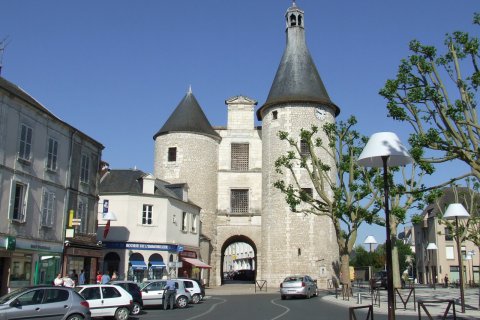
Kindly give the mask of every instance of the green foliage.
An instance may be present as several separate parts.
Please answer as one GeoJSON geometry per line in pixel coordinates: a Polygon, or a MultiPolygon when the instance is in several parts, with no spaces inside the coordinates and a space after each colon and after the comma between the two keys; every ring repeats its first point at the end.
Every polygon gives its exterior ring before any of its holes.
{"type": "MultiPolygon", "coordinates": [[[[445,53],[441,54],[437,48],[423,44],[417,40],[410,41],[409,48],[412,54],[407,58],[400,61],[396,78],[387,80],[384,86],[379,92],[387,101],[388,116],[396,120],[407,123],[412,127],[413,131],[409,137],[409,142],[412,148],[411,155],[422,170],[431,175],[435,169],[434,164],[456,160],[462,161],[471,167],[471,171],[445,182],[442,186],[468,176],[473,176],[480,179],[480,149],[479,145],[480,129],[476,108],[477,104],[477,93],[480,83],[480,72],[478,67],[479,51],[479,39],[464,32],[457,31],[447,35],[445,41],[445,53]]],[[[476,12],[472,23],[480,25],[480,15],[476,12]]]]}

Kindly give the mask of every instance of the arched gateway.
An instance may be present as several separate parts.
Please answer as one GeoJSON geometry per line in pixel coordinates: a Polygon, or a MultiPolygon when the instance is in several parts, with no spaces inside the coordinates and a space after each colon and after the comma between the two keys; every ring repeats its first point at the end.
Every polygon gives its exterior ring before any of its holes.
{"type": "Polygon", "coordinates": [[[257,247],[251,239],[242,235],[236,235],[227,239],[223,244],[221,251],[221,255],[220,274],[222,279],[221,283],[223,284],[227,281],[231,280],[246,281],[250,282],[256,279],[257,261],[257,247]]]}

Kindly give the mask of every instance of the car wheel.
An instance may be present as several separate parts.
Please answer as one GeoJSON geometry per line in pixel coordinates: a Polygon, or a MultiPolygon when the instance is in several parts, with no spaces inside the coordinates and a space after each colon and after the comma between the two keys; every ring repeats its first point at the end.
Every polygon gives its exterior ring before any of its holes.
{"type": "Polygon", "coordinates": [[[82,320],[85,318],[79,314],[73,314],[75,315],[71,315],[66,319],[69,320],[82,320]]]}
{"type": "Polygon", "coordinates": [[[138,302],[134,302],[132,307],[131,314],[134,315],[138,315],[141,311],[141,306],[138,302]]]}
{"type": "Polygon", "coordinates": [[[114,316],[116,320],[127,320],[129,317],[129,311],[128,309],[124,307],[119,307],[115,312],[115,316],[114,316]]]}
{"type": "Polygon", "coordinates": [[[176,304],[178,308],[185,308],[188,304],[188,298],[185,296],[181,296],[177,298],[176,304]]]}
{"type": "Polygon", "coordinates": [[[281,295],[281,300],[285,300],[286,298],[286,296],[285,295],[281,295]]]}
{"type": "Polygon", "coordinates": [[[192,297],[192,303],[194,304],[198,304],[200,302],[201,298],[199,294],[194,294],[192,297]]]}

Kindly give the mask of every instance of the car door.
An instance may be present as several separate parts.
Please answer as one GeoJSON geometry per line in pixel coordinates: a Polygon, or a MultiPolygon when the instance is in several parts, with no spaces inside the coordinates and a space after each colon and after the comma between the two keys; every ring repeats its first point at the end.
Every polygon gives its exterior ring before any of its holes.
{"type": "Polygon", "coordinates": [[[101,289],[104,310],[106,314],[107,315],[112,316],[114,315],[117,308],[121,306],[125,306],[129,304],[125,302],[125,298],[122,298],[122,294],[114,287],[106,286],[102,286],[101,289]]]}
{"type": "Polygon", "coordinates": [[[163,301],[164,288],[166,283],[165,281],[154,281],[156,282],[152,282],[145,286],[142,290],[142,296],[143,302],[145,306],[152,305],[162,305],[163,301]]]}
{"type": "Polygon", "coordinates": [[[68,290],[61,288],[46,288],[43,300],[41,306],[46,319],[53,320],[57,320],[62,318],[71,306],[70,292],[68,290]]]}
{"type": "Polygon", "coordinates": [[[93,317],[98,317],[106,315],[105,311],[103,309],[103,303],[100,291],[100,287],[96,286],[92,287],[86,287],[79,293],[88,301],[92,316],[93,317]]]}
{"type": "Polygon", "coordinates": [[[50,319],[47,318],[44,310],[41,306],[44,294],[44,288],[29,291],[21,295],[11,303],[9,308],[5,310],[6,320],[23,319],[50,319]]]}

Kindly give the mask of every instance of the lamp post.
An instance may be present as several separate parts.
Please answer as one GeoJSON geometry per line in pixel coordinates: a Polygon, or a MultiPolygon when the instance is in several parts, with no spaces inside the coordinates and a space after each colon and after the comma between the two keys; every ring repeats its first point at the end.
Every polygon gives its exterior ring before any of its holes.
{"type": "Polygon", "coordinates": [[[380,132],[372,135],[359,157],[358,162],[359,166],[383,168],[385,208],[386,236],[386,256],[387,278],[388,312],[388,320],[395,320],[394,295],[392,265],[392,240],[390,222],[389,195],[388,172],[388,167],[404,166],[412,161],[410,156],[395,133],[389,132],[380,132]]]}
{"type": "MultiPolygon", "coordinates": [[[[369,236],[368,235],[364,241],[364,244],[368,244],[369,246],[369,251],[371,255],[372,249],[372,245],[376,244],[378,243],[374,237],[375,236],[370,235],[369,236]]],[[[370,270],[369,275],[369,281],[371,284],[371,280],[373,276],[373,273],[372,266],[369,266],[370,270]]]]}
{"type": "Polygon", "coordinates": [[[431,266],[431,251],[439,249],[435,243],[429,243],[426,248],[429,256],[428,255],[428,260],[429,274],[431,274],[431,278],[434,290],[436,289],[436,265],[435,268],[435,272],[433,272],[433,268],[431,266]]]}
{"type": "Polygon", "coordinates": [[[461,251],[461,245],[460,236],[458,230],[458,220],[463,218],[467,218],[470,216],[462,204],[458,203],[451,203],[448,207],[443,217],[444,219],[451,220],[455,219],[455,238],[457,249],[458,261],[459,271],[460,289],[461,311],[463,313],[465,313],[465,305],[464,290],[463,267],[461,251]]]}

